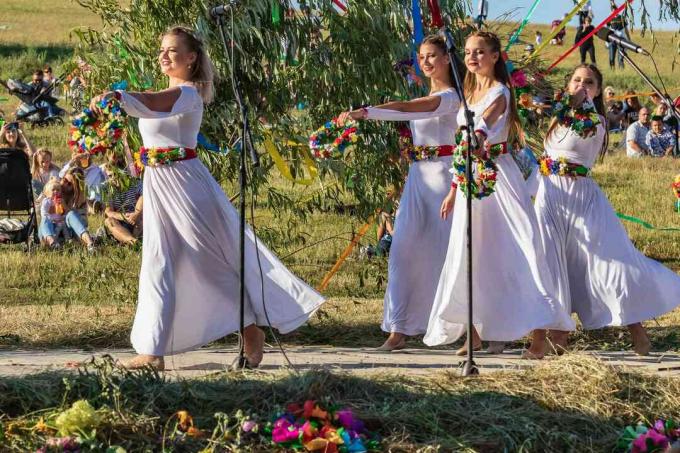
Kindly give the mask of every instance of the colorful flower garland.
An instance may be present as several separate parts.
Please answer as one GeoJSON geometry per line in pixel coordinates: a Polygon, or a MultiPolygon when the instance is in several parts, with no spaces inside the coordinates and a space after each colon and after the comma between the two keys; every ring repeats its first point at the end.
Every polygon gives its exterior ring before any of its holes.
{"type": "Polygon", "coordinates": [[[347,121],[344,125],[340,125],[337,118],[334,118],[316,131],[309,137],[309,147],[314,157],[318,159],[340,158],[347,147],[358,142],[360,137],[359,134],[358,124],[354,121],[347,121]]]}
{"type": "Polygon", "coordinates": [[[126,122],[126,114],[122,109],[119,102],[116,98],[112,97],[98,102],[103,114],[98,116],[88,108],[74,118],[69,132],[70,136],[68,143],[73,152],[86,153],[93,155],[104,153],[115,148],[121,140],[126,122]]]}
{"type": "MultiPolygon", "coordinates": [[[[490,145],[486,142],[486,154],[490,157],[487,159],[482,159],[473,154],[472,157],[474,167],[472,172],[475,176],[471,184],[472,197],[478,199],[482,199],[494,193],[497,177],[498,168],[493,160],[499,155],[507,151],[505,144],[490,145]]],[[[453,155],[452,166],[452,172],[454,176],[453,185],[461,189],[466,196],[468,196],[466,171],[469,148],[468,142],[462,139],[462,134],[459,132],[456,137],[457,145],[453,155]]]]}
{"type": "Polygon", "coordinates": [[[134,153],[134,158],[135,164],[140,170],[147,166],[153,166],[166,165],[176,161],[185,159],[196,156],[195,150],[180,147],[174,148],[146,148],[142,147],[139,151],[134,153]]]}
{"type": "Polygon", "coordinates": [[[298,404],[292,404],[288,406],[286,412],[279,414],[273,424],[265,428],[265,432],[271,433],[273,443],[281,447],[294,450],[321,451],[328,453],[355,453],[380,450],[380,442],[378,438],[367,430],[363,422],[355,417],[350,409],[338,409],[332,406],[326,407],[313,400],[308,400],[302,406],[298,404]]]}
{"type": "Polygon", "coordinates": [[[408,127],[404,126],[399,128],[399,138],[398,140],[401,156],[411,162],[416,162],[424,160],[430,160],[438,157],[443,149],[449,149],[449,155],[451,152],[451,146],[441,146],[415,145],[413,144],[412,133],[408,127]]]}
{"type": "Polygon", "coordinates": [[[671,419],[667,420],[659,419],[650,428],[640,423],[636,426],[627,426],[618,441],[617,449],[634,453],[641,453],[664,452],[674,442],[680,441],[680,425],[671,419]]]}
{"type": "Polygon", "coordinates": [[[600,117],[596,110],[594,103],[590,99],[586,99],[578,108],[571,107],[572,96],[568,94],[557,96],[554,102],[553,107],[553,114],[557,119],[559,124],[570,129],[582,138],[586,138],[596,135],[597,127],[601,122],[600,117]]]}
{"type": "Polygon", "coordinates": [[[542,156],[539,161],[540,165],[539,167],[542,174],[546,176],[555,175],[566,177],[586,177],[590,175],[590,169],[582,165],[569,162],[563,157],[555,159],[548,156],[542,156]]]}

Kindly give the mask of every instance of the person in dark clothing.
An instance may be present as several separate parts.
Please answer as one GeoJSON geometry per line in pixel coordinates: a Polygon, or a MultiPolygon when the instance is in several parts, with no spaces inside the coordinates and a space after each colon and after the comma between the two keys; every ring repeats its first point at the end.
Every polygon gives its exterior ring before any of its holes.
{"type": "MultiPolygon", "coordinates": [[[[630,39],[629,33],[627,28],[626,11],[623,12],[623,13],[615,17],[610,21],[609,26],[618,37],[625,37],[630,39]]],[[[618,54],[618,65],[620,69],[624,69],[624,60],[622,55],[618,51],[618,45],[610,41],[607,45],[609,52],[609,63],[611,70],[615,69],[615,61],[618,54]]],[[[616,2],[612,0],[610,2],[611,11],[614,11],[617,7],[616,2]]]]}
{"type": "MultiPolygon", "coordinates": [[[[579,47],[580,52],[581,64],[586,64],[586,55],[589,53],[592,64],[596,64],[594,42],[593,35],[584,42],[579,47]]],[[[575,37],[575,43],[577,43],[586,36],[594,30],[594,26],[591,23],[590,17],[585,17],[583,20],[583,24],[578,30],[575,37]]]]}

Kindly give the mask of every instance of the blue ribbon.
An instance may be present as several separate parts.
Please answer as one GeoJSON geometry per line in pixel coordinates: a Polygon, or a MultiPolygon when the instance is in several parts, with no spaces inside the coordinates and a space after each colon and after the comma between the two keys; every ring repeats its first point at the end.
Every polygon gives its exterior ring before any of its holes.
{"type": "Polygon", "coordinates": [[[207,150],[212,152],[226,154],[230,152],[230,149],[226,148],[221,148],[218,146],[209,142],[207,138],[203,134],[199,132],[197,139],[197,143],[207,150]]]}
{"type": "Polygon", "coordinates": [[[418,48],[420,44],[424,39],[423,23],[422,20],[420,7],[419,0],[412,0],[412,8],[413,30],[413,59],[415,70],[417,75],[421,75],[421,71],[418,62],[418,48]]]}

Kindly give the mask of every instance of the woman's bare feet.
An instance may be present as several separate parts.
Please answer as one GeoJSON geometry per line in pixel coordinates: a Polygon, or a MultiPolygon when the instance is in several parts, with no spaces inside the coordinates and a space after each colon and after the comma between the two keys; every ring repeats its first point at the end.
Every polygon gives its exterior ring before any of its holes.
{"type": "Polygon", "coordinates": [[[550,333],[550,339],[551,345],[556,355],[561,355],[567,352],[568,344],[568,340],[569,332],[565,331],[551,330],[550,333]]]}
{"type": "Polygon", "coordinates": [[[490,354],[499,354],[503,353],[504,349],[505,349],[506,343],[501,341],[489,341],[489,343],[486,351],[490,354]]]}
{"type": "Polygon", "coordinates": [[[547,346],[546,340],[547,334],[546,330],[538,329],[534,331],[532,337],[532,342],[529,348],[523,351],[521,355],[522,359],[535,360],[539,360],[544,358],[546,352],[547,346]]]}
{"type": "Polygon", "coordinates": [[[265,340],[265,333],[258,327],[254,323],[244,329],[244,349],[249,368],[257,368],[263,359],[263,352],[265,340]]]}
{"type": "Polygon", "coordinates": [[[633,344],[633,348],[636,354],[643,356],[649,355],[651,348],[651,342],[644,327],[643,327],[641,323],[634,323],[636,324],[629,325],[628,328],[631,334],[631,339],[633,344]]]}
{"type": "Polygon", "coordinates": [[[378,351],[388,351],[399,350],[404,348],[406,343],[406,335],[398,332],[392,332],[382,346],[375,349],[378,351]]]}
{"type": "Polygon", "coordinates": [[[150,367],[156,370],[160,371],[164,370],[164,356],[157,356],[140,354],[135,357],[126,361],[120,362],[119,365],[123,368],[130,370],[135,370],[150,367]]]}

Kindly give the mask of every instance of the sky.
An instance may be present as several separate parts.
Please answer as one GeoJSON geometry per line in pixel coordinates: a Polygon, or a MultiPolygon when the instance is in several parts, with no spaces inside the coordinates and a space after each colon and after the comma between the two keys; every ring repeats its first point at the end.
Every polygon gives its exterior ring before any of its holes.
{"type": "MultiPolygon", "coordinates": [[[[562,14],[569,12],[574,6],[573,0],[542,0],[535,11],[530,21],[532,23],[549,23],[553,20],[561,18],[562,14]]],[[[514,11],[512,18],[517,21],[521,21],[527,13],[534,0],[488,0],[489,9],[488,18],[493,19],[514,11]]],[[[656,30],[670,29],[675,31],[680,28],[678,23],[666,21],[662,22],[658,21],[659,7],[659,0],[647,0],[645,4],[650,15],[652,27],[656,30]]],[[[597,25],[610,14],[609,0],[592,0],[594,19],[593,24],[597,25]]],[[[636,26],[639,26],[639,16],[640,0],[634,0],[632,4],[636,20],[636,26]]],[[[571,20],[571,25],[578,26],[578,17],[571,20]]],[[[473,0],[474,10],[476,16],[477,0],[473,0]]],[[[623,0],[616,0],[617,5],[621,4],[623,0]]]]}

